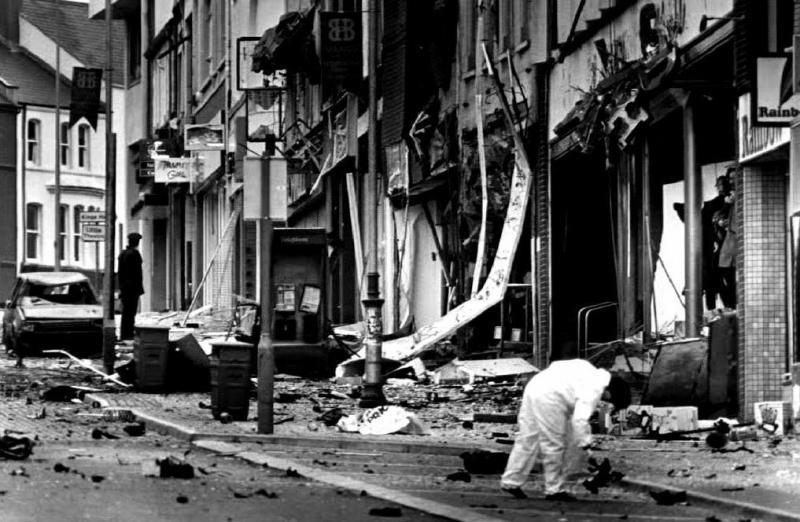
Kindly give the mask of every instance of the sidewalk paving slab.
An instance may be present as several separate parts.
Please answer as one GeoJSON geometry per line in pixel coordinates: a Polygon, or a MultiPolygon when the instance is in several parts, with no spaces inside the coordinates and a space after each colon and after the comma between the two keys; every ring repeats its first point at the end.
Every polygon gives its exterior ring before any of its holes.
{"type": "Polygon", "coordinates": [[[317,481],[356,492],[365,492],[369,495],[379,499],[392,502],[430,514],[440,516],[450,520],[465,522],[504,522],[500,519],[481,514],[472,510],[438,502],[355,479],[344,475],[307,466],[295,461],[251,451],[242,451],[240,447],[234,444],[216,441],[194,441],[194,445],[200,448],[217,453],[235,456],[253,464],[285,471],[292,469],[305,478],[317,481]]]}
{"type": "MultiPolygon", "coordinates": [[[[205,448],[226,448],[226,452],[238,453],[236,443],[254,442],[284,446],[307,447],[428,454],[457,455],[464,451],[479,449],[488,449],[496,451],[509,451],[510,447],[477,440],[473,443],[425,440],[422,436],[402,435],[390,435],[390,439],[402,438],[406,440],[389,440],[385,438],[367,437],[356,434],[336,435],[334,431],[320,435],[309,435],[305,428],[288,430],[283,434],[265,435],[247,432],[239,426],[239,432],[234,431],[237,423],[223,425],[216,421],[204,421],[206,430],[195,429],[169,419],[169,412],[154,412],[152,406],[155,401],[147,400],[149,408],[145,409],[132,408],[133,413],[151,429],[188,441],[205,448]],[[226,430],[216,430],[219,426],[226,430]]],[[[647,474],[648,479],[639,478],[635,475],[624,478],[620,485],[625,488],[640,491],[657,491],[661,490],[686,491],[689,502],[705,506],[731,510],[760,519],[800,521],[800,511],[795,512],[775,507],[776,500],[785,499],[786,495],[779,491],[770,496],[769,484],[746,499],[730,498],[719,494],[719,487],[696,485],[686,488],[666,480],[654,480],[647,474]]],[[[615,440],[610,455],[618,455],[626,452],[625,444],[632,445],[630,449],[634,455],[639,454],[639,459],[649,460],[661,451],[679,467],[680,458],[670,457],[670,453],[680,453],[690,448],[685,443],[672,447],[653,448],[641,447],[641,441],[615,440]]],[[[268,459],[294,468],[296,463],[285,459],[280,461],[270,455],[268,459]]],[[[315,468],[308,468],[309,478],[321,476],[315,468]]],[[[690,447],[700,457],[708,457],[699,448],[690,447]]],[[[392,490],[383,491],[375,490],[381,499],[392,490]]],[[[246,452],[250,461],[255,462],[264,456],[256,457],[246,452]]],[[[402,499],[385,498],[406,505],[402,499]]],[[[405,501],[419,503],[418,498],[414,497],[405,501]]],[[[359,488],[370,492],[359,481],[359,488]]],[[[733,457],[726,464],[739,459],[733,457]]],[[[439,514],[438,510],[429,512],[433,514],[439,514]]],[[[413,504],[418,510],[420,504],[413,504]]],[[[629,474],[634,470],[625,469],[629,474]]],[[[95,398],[87,396],[88,401],[95,398]]]]}

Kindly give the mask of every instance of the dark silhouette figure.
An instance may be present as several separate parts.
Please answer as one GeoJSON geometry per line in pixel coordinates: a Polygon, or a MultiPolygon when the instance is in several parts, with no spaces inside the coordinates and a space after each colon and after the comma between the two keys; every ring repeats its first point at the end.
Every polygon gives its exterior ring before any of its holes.
{"type": "Polygon", "coordinates": [[[138,308],[140,295],[144,293],[142,283],[143,279],[142,272],[142,258],[137,248],[142,236],[138,233],[134,232],[127,235],[128,245],[120,254],[118,258],[118,279],[122,309],[120,340],[129,340],[134,338],[134,321],[138,308]]]}
{"type": "MultiPolygon", "coordinates": [[[[720,212],[727,216],[731,204],[726,200],[731,192],[730,182],[726,176],[719,176],[716,181],[716,186],[718,194],[715,198],[704,202],[701,211],[702,237],[702,282],[706,309],[711,310],[715,309],[717,295],[720,291],[719,255],[724,235],[720,236],[719,231],[715,225],[715,216],[720,212]]],[[[684,220],[684,203],[674,203],[673,207],[682,221],[684,220]]]]}

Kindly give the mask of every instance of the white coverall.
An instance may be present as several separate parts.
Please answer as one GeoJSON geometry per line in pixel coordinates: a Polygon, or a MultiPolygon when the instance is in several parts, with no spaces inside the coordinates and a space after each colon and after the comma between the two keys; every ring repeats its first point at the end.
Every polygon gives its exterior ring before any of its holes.
{"type": "Polygon", "coordinates": [[[541,458],[544,472],[545,493],[549,495],[563,491],[564,481],[569,472],[569,453],[590,444],[592,440],[589,419],[610,380],[609,372],[595,367],[586,360],[575,359],[554,362],[546,369],[533,377],[525,388],[518,417],[519,431],[501,481],[502,487],[521,487],[525,482],[537,458],[541,458]]]}

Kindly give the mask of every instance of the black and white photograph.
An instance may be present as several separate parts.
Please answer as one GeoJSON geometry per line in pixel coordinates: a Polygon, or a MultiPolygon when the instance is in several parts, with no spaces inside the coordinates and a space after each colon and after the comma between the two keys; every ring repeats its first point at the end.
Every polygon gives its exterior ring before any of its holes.
{"type": "Polygon", "coordinates": [[[0,0],[0,238],[0,521],[435,521],[800,521],[800,0],[0,0]]]}

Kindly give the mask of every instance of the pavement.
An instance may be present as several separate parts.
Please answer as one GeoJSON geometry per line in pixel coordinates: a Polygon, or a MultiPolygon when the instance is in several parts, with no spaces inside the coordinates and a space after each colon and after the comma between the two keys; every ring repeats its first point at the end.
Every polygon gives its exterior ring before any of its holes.
{"type": "MultiPolygon", "coordinates": [[[[369,436],[341,432],[319,421],[320,413],[336,407],[349,414],[359,411],[351,389],[324,381],[313,383],[279,375],[276,384],[275,427],[273,435],[257,434],[255,403],[251,398],[248,421],[222,423],[211,416],[209,393],[152,394],[114,390],[89,372],[62,359],[26,359],[27,369],[13,369],[13,359],[0,358],[0,424],[2,428],[35,434],[43,440],[62,441],[88,437],[89,430],[116,408],[129,411],[152,430],[191,442],[200,448],[277,468],[292,468],[311,479],[329,482],[453,520],[510,520],[514,513],[535,514],[541,495],[541,476],[534,473],[526,489],[535,501],[516,510],[491,508],[497,501],[464,500],[472,493],[461,491],[459,495],[425,495],[426,491],[440,485],[442,493],[453,489],[455,483],[434,481],[403,489],[394,484],[395,475],[344,473],[319,463],[333,455],[394,455],[386,466],[411,456],[447,459],[438,469],[457,471],[460,453],[477,449],[508,452],[516,429],[515,424],[479,422],[480,414],[497,414],[500,419],[516,411],[516,384],[481,387],[466,395],[460,387],[444,388],[396,382],[384,389],[388,398],[416,413],[430,430],[430,435],[403,435],[369,436]],[[42,403],[40,393],[60,384],[82,384],[93,389],[72,402],[42,403]]],[[[694,506],[736,514],[738,520],[800,520],[800,441],[790,436],[729,444],[725,453],[711,453],[702,440],[659,442],[622,437],[602,436],[598,457],[608,457],[616,470],[625,473],[625,478],[605,494],[643,510],[641,517],[654,519],[646,509],[650,491],[686,491],[685,513],[676,511],[670,517],[674,519],[697,519],[701,512],[691,510],[694,506]]],[[[477,477],[475,483],[485,484],[478,496],[496,487],[497,476],[477,477]]],[[[583,500],[594,499],[576,483],[573,490],[583,500]]],[[[342,470],[353,463],[341,462],[342,470]]]]}

